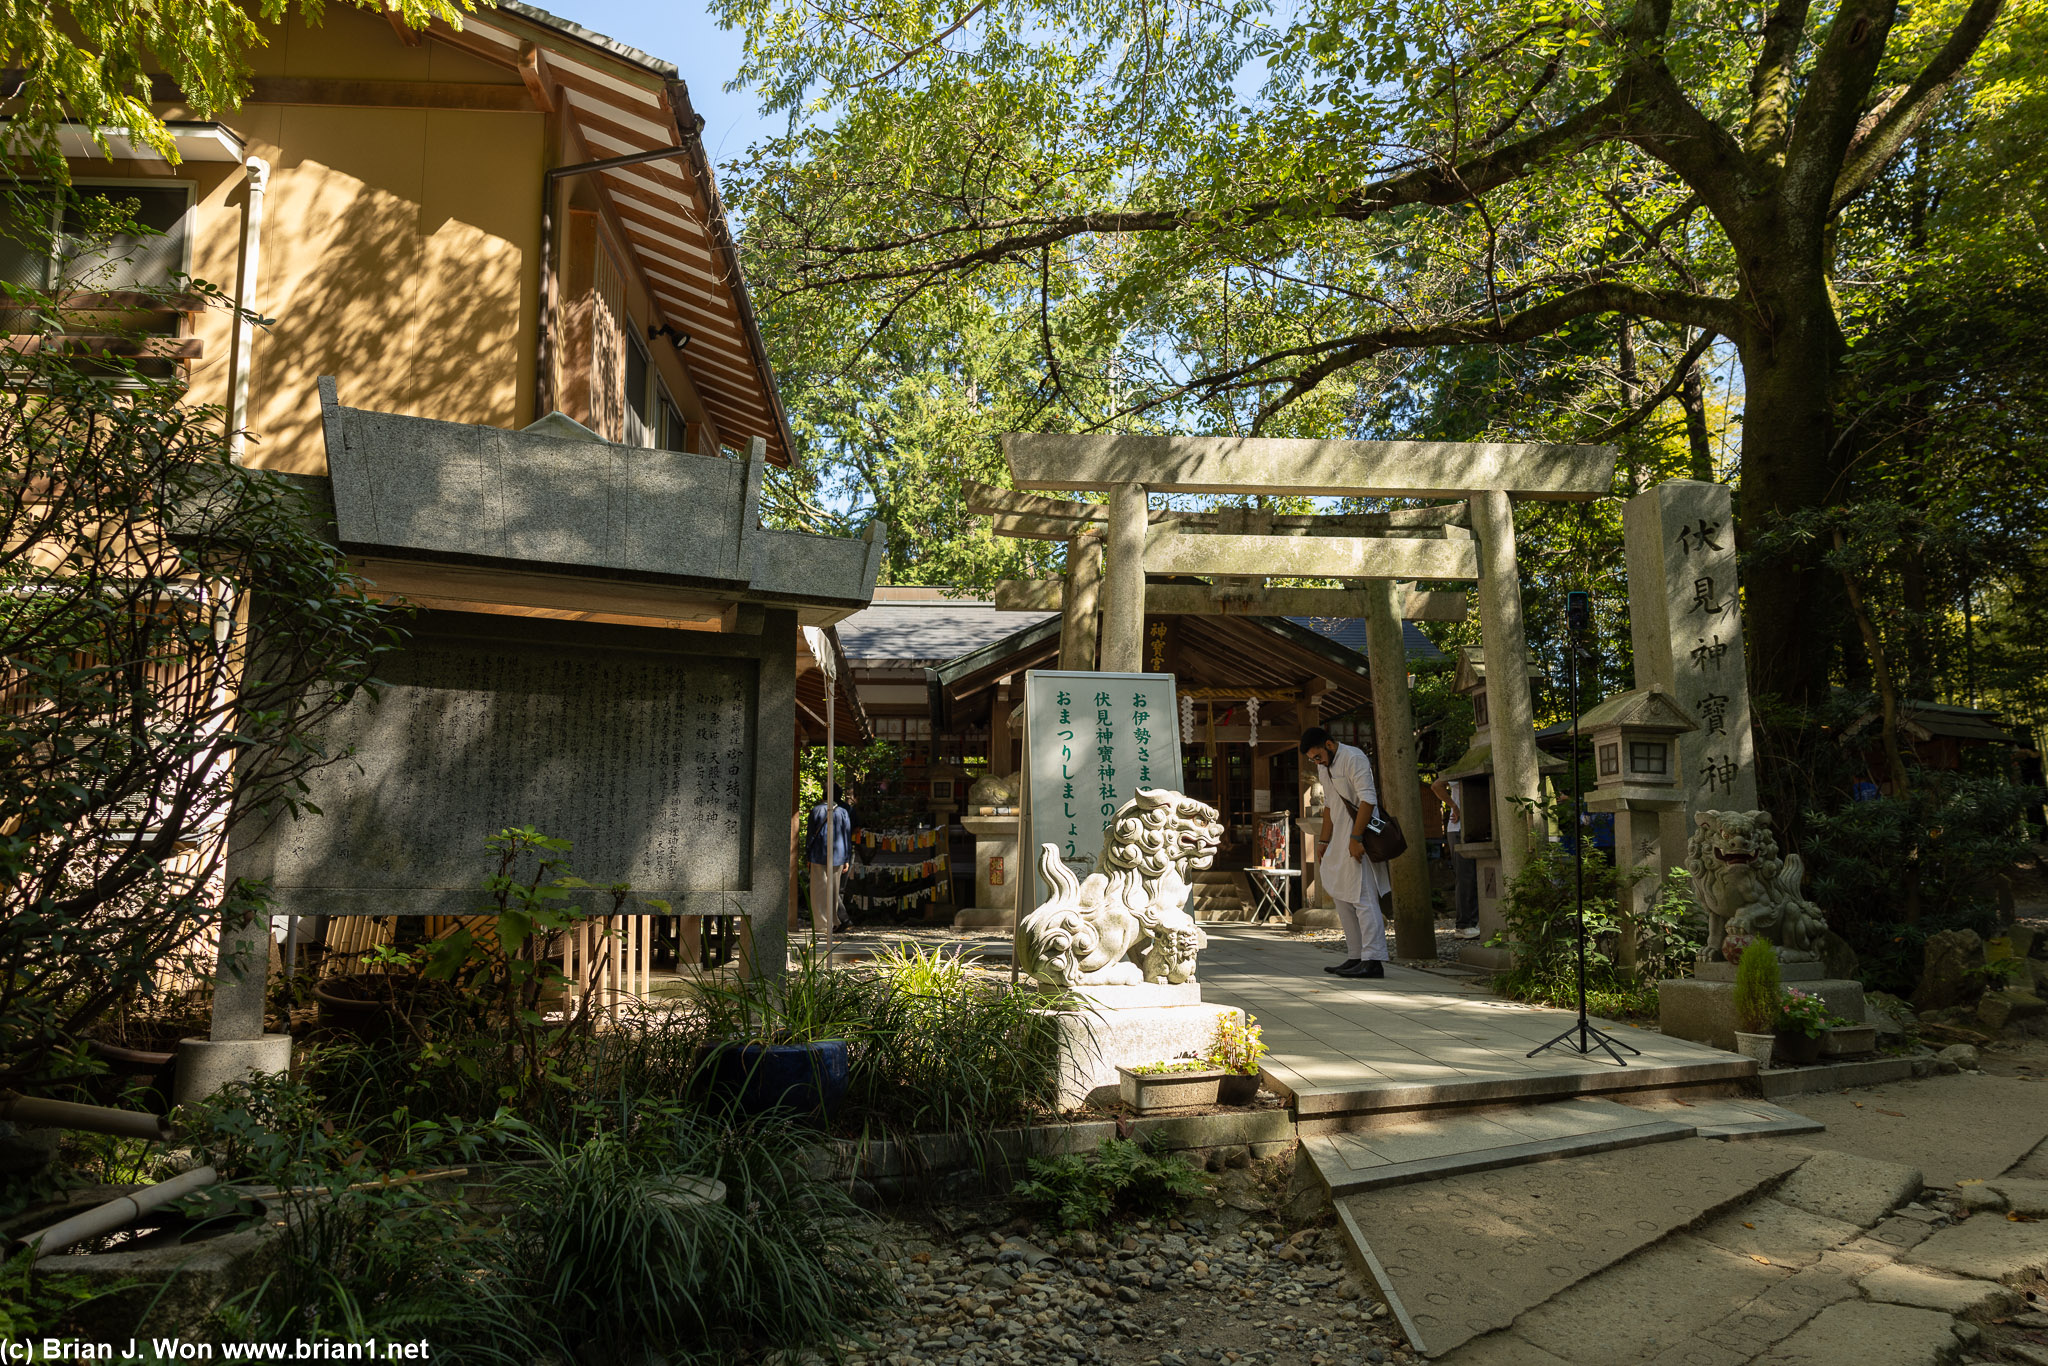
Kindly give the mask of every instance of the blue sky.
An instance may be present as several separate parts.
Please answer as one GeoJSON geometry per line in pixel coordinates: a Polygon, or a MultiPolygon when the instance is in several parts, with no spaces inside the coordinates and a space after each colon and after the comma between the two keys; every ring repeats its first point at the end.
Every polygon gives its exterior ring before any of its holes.
{"type": "Polygon", "coordinates": [[[537,0],[543,9],[676,64],[699,113],[705,117],[704,142],[715,165],[737,158],[750,143],[783,127],[783,119],[763,120],[752,94],[726,92],[723,88],[736,72],[742,57],[742,35],[737,31],[724,31],[697,3],[655,0],[537,0]]]}

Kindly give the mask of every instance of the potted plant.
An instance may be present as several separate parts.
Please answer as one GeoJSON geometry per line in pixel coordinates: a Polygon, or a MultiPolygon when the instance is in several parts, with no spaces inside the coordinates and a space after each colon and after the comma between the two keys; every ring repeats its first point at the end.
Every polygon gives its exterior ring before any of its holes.
{"type": "Polygon", "coordinates": [[[1240,1106],[1250,1104],[1256,1096],[1260,1083],[1260,1061],[1267,1050],[1262,1040],[1262,1031],[1255,1018],[1247,1014],[1240,1025],[1231,1014],[1219,1016],[1215,1035],[1208,1061],[1226,1073],[1218,1088],[1218,1104],[1240,1106]]]}
{"type": "Polygon", "coordinates": [[[1856,1023],[1839,1018],[1825,1030],[1820,1040],[1820,1052],[1822,1057],[1847,1057],[1876,1052],[1877,1045],[1877,1030],[1875,1025],[1856,1023]]]}
{"type": "Polygon", "coordinates": [[[1120,1096],[1139,1113],[1213,1105],[1219,1102],[1220,1087],[1229,1074],[1207,1058],[1186,1057],[1118,1068],[1120,1096]]]}
{"type": "Polygon", "coordinates": [[[1744,948],[1737,963],[1733,995],[1735,1051],[1756,1060],[1760,1070],[1771,1066],[1775,1039],[1774,1029],[1780,1012],[1780,978],[1775,946],[1758,937],[1744,948]]]}
{"type": "Polygon", "coordinates": [[[851,1041],[864,1036],[870,1025],[859,1016],[860,1002],[843,991],[844,981],[819,954],[804,953],[797,969],[778,990],[759,978],[726,985],[703,984],[697,997],[712,1041],[698,1047],[696,1084],[714,1099],[747,1116],[774,1112],[829,1120],[845,1098],[850,1082],[851,1041]]]}
{"type": "Polygon", "coordinates": [[[86,1041],[88,1051],[125,1085],[136,1084],[144,1089],[139,1102],[167,1110],[173,1087],[178,1039],[205,1034],[210,1025],[208,1010],[202,997],[189,1000],[156,1002],[153,1010],[125,1008],[94,1027],[86,1041]]]}
{"type": "Polygon", "coordinates": [[[1266,1051],[1261,1030],[1252,1016],[1239,1023],[1234,1013],[1220,1014],[1207,1054],[1118,1068],[1121,1098],[1140,1113],[1209,1105],[1243,1106],[1252,1103],[1260,1086],[1260,1060],[1266,1051]]]}
{"type": "Polygon", "coordinates": [[[420,972],[428,951],[404,951],[383,943],[361,958],[361,970],[331,975],[314,982],[313,994],[320,1028],[363,1043],[372,1043],[409,1032],[416,1023],[453,1000],[454,992],[443,982],[429,980],[420,972]]]}
{"type": "Polygon", "coordinates": [[[705,1083],[711,1094],[746,1115],[755,1116],[776,1112],[829,1119],[844,1099],[850,1078],[849,1048],[846,1038],[799,1038],[798,1031],[776,1030],[756,1040],[708,1045],[699,1052],[705,1083]]]}
{"type": "Polygon", "coordinates": [[[1782,992],[1775,1030],[1775,1057],[1789,1065],[1810,1065],[1818,1061],[1822,1038],[1834,1017],[1819,996],[1794,988],[1782,992]]]}

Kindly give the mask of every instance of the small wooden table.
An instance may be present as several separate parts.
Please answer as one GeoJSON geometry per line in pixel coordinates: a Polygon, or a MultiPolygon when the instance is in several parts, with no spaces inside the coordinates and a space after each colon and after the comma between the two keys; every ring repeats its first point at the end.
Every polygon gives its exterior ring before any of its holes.
{"type": "Polygon", "coordinates": [[[1301,869],[1256,867],[1246,869],[1258,900],[1254,918],[1261,923],[1273,918],[1286,919],[1289,915],[1288,897],[1289,879],[1302,877],[1301,869]]]}

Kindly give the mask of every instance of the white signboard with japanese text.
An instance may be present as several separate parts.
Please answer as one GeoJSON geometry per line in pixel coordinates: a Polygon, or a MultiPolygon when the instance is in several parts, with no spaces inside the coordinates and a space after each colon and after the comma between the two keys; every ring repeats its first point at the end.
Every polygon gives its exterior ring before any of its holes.
{"type": "Polygon", "coordinates": [[[1056,844],[1063,858],[1085,875],[1101,848],[1103,834],[1117,809],[1141,787],[1184,791],[1175,681],[1173,674],[1033,671],[1025,673],[1025,827],[1019,858],[1034,873],[1019,890],[1030,893],[1019,908],[1020,917],[1050,896],[1050,887],[1038,872],[1040,844],[1056,844]]]}

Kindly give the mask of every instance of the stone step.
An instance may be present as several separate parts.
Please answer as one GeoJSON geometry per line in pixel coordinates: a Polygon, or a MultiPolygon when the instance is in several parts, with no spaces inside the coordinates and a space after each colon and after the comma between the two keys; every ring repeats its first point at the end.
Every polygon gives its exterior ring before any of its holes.
{"type": "Polygon", "coordinates": [[[1245,875],[1241,871],[1209,869],[1202,872],[1193,886],[1187,910],[1198,923],[1248,923],[1255,919],[1255,900],[1245,875]]]}
{"type": "Polygon", "coordinates": [[[1694,1123],[1603,1100],[1572,1098],[1536,1105],[1386,1115],[1366,1129],[1302,1138],[1302,1148],[1333,1199],[1365,1191],[1564,1157],[1694,1137],[1694,1123]]]}
{"type": "MultiPolygon", "coordinates": [[[[1504,1171],[1473,1171],[1423,1185],[1381,1187],[1337,1199],[1340,1226],[1416,1350],[1435,1358],[1483,1335],[1506,1329],[1528,1311],[1679,1231],[1751,1198],[1799,1166],[1805,1155],[1775,1144],[1712,1142],[1691,1138],[1542,1161],[1504,1171]]],[[[1521,1344],[1526,1355],[1488,1355],[1489,1362],[1545,1362],[1549,1359],[1521,1344]]]]}
{"type": "MultiPolygon", "coordinates": [[[[1820,1148],[1773,1189],[1721,1210],[1564,1287],[1517,1316],[1512,1325],[1430,1354],[1448,1366],[1924,1366],[1956,1361],[1958,1340],[1979,1345],[1961,1359],[2003,1355],[1977,1324],[2023,1311],[2020,1289],[2048,1266],[2048,1225],[1977,1216],[1958,1223],[1911,1202],[1924,1183],[1919,1169],[1820,1148]]],[[[1425,1307],[1410,1317],[1427,1333],[1437,1305],[1465,1303],[1456,1274],[1422,1288],[1425,1307]]],[[[1502,1271],[1502,1280],[1530,1279],[1526,1265],[1502,1271]]],[[[1787,1151],[1771,1144],[1739,1144],[1734,1150],[1787,1151]]],[[[1450,1342],[1456,1333],[1439,1330],[1435,1342],[1450,1342]]]]}
{"type": "Polygon", "coordinates": [[[1827,1126],[1818,1121],[1763,1100],[1740,1097],[1718,1097],[1688,1098],[1652,1095],[1624,1097],[1623,1103],[1661,1119],[1692,1124],[1701,1138],[1738,1139],[1823,1132],[1827,1126]]]}
{"type": "Polygon", "coordinates": [[[1368,1128],[1391,1114],[1427,1110],[1540,1103],[1590,1095],[1614,1097],[1681,1090],[1686,1093],[1712,1092],[1747,1083],[1757,1076],[1754,1060],[1730,1053],[1672,1062],[1655,1062],[1646,1058],[1618,1068],[1604,1061],[1568,1062],[1555,1071],[1490,1073],[1481,1071],[1447,1072],[1432,1080],[1362,1082],[1343,1085],[1295,1088],[1289,1091],[1302,1135],[1348,1132],[1368,1128]]]}

